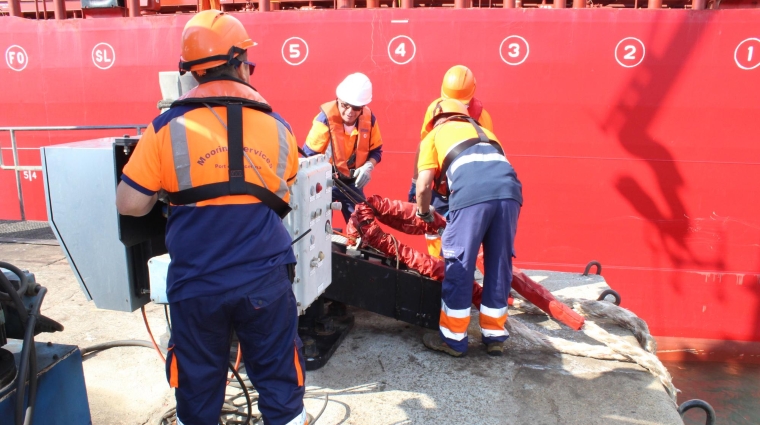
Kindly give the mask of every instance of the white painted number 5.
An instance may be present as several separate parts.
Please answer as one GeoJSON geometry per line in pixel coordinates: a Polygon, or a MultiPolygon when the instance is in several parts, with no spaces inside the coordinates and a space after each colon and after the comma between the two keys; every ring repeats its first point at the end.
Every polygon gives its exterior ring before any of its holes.
{"type": "Polygon", "coordinates": [[[405,43],[401,42],[403,43],[398,44],[400,45],[395,49],[394,53],[401,56],[402,57],[404,57],[406,53],[405,47],[405,43]]]}
{"type": "Polygon", "coordinates": [[[300,57],[299,45],[295,44],[290,44],[289,47],[289,52],[290,52],[289,56],[292,60],[293,59],[300,57]]]}
{"type": "Polygon", "coordinates": [[[628,52],[623,58],[627,60],[635,60],[636,47],[632,45],[625,45],[624,50],[628,52]]]}
{"type": "Polygon", "coordinates": [[[508,45],[509,53],[508,51],[508,56],[509,56],[513,58],[517,58],[520,54],[520,48],[519,44],[515,43],[512,43],[508,45]]]}

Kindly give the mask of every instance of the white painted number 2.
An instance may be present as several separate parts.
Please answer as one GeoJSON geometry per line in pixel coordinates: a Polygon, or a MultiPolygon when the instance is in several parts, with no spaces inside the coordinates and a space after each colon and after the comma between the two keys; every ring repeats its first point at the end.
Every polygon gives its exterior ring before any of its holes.
{"type": "Polygon", "coordinates": [[[400,45],[395,49],[394,53],[402,57],[405,57],[406,53],[405,47],[405,43],[401,42],[403,43],[398,44],[400,45]]]}
{"type": "Polygon", "coordinates": [[[28,170],[23,172],[23,178],[28,180],[31,181],[32,181],[37,178],[36,171],[28,171],[28,170]]]}
{"type": "Polygon", "coordinates": [[[509,56],[513,58],[517,58],[520,54],[520,48],[519,44],[516,43],[512,43],[508,45],[509,53],[508,51],[508,56],[509,56]]]}
{"type": "Polygon", "coordinates": [[[646,48],[644,44],[640,39],[633,37],[625,37],[616,44],[614,52],[614,57],[619,65],[625,68],[632,68],[638,66],[643,62],[646,52],[646,48]]]}
{"type": "Polygon", "coordinates": [[[293,59],[300,57],[299,45],[295,44],[290,44],[289,47],[290,54],[289,55],[290,58],[293,59]]]}
{"type": "Polygon", "coordinates": [[[632,45],[625,45],[624,50],[628,52],[623,58],[627,60],[635,60],[636,47],[632,45]]]}

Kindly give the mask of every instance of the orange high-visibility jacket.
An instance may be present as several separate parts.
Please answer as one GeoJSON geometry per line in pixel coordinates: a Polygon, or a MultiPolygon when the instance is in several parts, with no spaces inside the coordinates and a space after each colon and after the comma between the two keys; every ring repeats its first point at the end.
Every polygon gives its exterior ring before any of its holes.
{"type": "Polygon", "coordinates": [[[346,134],[343,121],[337,105],[337,101],[333,100],[320,106],[322,112],[314,119],[313,125],[304,144],[313,151],[325,154],[329,146],[330,152],[330,160],[336,170],[343,176],[347,178],[351,177],[350,170],[361,167],[368,159],[370,151],[376,149],[382,145],[382,139],[377,125],[369,108],[364,106],[356,124],[354,131],[350,134],[346,134]]]}
{"type": "MultiPolygon", "coordinates": [[[[198,103],[172,107],[158,118],[147,128],[123,172],[129,181],[148,191],[155,192],[162,189],[172,193],[205,185],[229,181],[227,134],[227,108],[213,104],[207,105],[198,103]]],[[[244,177],[245,181],[265,188],[287,203],[289,199],[289,187],[293,182],[298,169],[297,144],[288,124],[275,113],[243,107],[243,127],[244,177]]],[[[232,81],[215,81],[202,84],[189,92],[181,99],[224,98],[233,98],[257,102],[269,109],[263,98],[250,86],[232,81]]],[[[194,206],[241,204],[259,203],[260,199],[250,195],[229,195],[197,202],[194,206]]]]}

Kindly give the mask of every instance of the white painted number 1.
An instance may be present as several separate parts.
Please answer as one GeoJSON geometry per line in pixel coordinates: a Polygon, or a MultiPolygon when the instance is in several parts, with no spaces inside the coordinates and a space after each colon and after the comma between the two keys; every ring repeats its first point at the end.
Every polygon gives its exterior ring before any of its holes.
{"type": "Polygon", "coordinates": [[[394,53],[401,56],[401,57],[405,57],[406,52],[405,47],[405,43],[401,42],[403,43],[398,44],[400,45],[395,49],[394,53]]]}
{"type": "Polygon", "coordinates": [[[289,55],[291,59],[294,59],[300,57],[299,45],[295,44],[290,44],[289,47],[290,54],[289,55]]]}
{"type": "Polygon", "coordinates": [[[632,45],[625,45],[624,50],[629,52],[623,58],[627,60],[635,60],[636,47],[632,45]]]}
{"type": "Polygon", "coordinates": [[[751,61],[753,56],[753,52],[754,46],[749,46],[748,49],[748,57],[747,61],[749,62],[751,61]]]}

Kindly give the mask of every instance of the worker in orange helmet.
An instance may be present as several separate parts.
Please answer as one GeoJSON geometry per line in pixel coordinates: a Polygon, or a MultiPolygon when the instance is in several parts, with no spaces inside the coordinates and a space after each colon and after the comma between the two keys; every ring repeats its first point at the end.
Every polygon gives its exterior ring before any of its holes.
{"type": "Polygon", "coordinates": [[[249,82],[255,65],[248,61],[247,49],[254,45],[240,21],[216,9],[196,13],[187,23],[182,34],[181,73],[190,72],[200,84],[177,101],[149,125],[124,168],[116,199],[119,214],[141,216],[153,211],[159,191],[167,191],[170,205],[165,241],[171,260],[167,277],[167,294],[171,310],[172,331],[166,361],[167,380],[175,390],[177,425],[217,425],[224,401],[232,331],[237,334],[249,377],[259,394],[259,409],[267,425],[304,425],[308,418],[303,404],[305,363],[297,330],[297,304],[291,287],[294,277],[292,241],[281,219],[289,212],[289,191],[298,170],[298,146],[288,123],[273,110],[249,82]]]}
{"type": "Polygon", "coordinates": [[[319,113],[314,119],[304,145],[304,150],[307,155],[326,154],[333,166],[334,178],[346,184],[340,186],[347,194],[336,188],[332,190],[333,200],[342,202],[342,214],[347,223],[354,210],[355,202],[365,198],[363,189],[370,180],[374,169],[382,158],[382,138],[376,118],[367,105],[372,101],[372,84],[368,77],[361,73],[355,73],[346,77],[336,88],[336,99],[322,104],[319,113]]]}
{"type": "MultiPolygon", "coordinates": [[[[471,70],[464,65],[456,65],[449,69],[444,76],[441,91],[441,97],[432,102],[427,109],[423,123],[420,140],[424,139],[433,128],[433,115],[436,107],[442,100],[455,99],[466,105],[470,117],[474,119],[483,127],[493,132],[493,124],[490,114],[484,109],[481,101],[474,97],[476,86],[476,80],[471,70]]],[[[427,242],[429,255],[440,256],[441,250],[441,237],[437,234],[425,235],[427,242]]],[[[432,204],[437,212],[445,216],[448,212],[448,200],[434,192],[432,204]]],[[[415,202],[416,198],[417,160],[420,154],[418,149],[415,159],[412,183],[408,198],[408,202],[415,202]]]]}
{"type": "Polygon", "coordinates": [[[417,216],[428,223],[434,220],[431,207],[431,188],[449,199],[448,223],[442,237],[442,252],[445,264],[445,275],[442,285],[442,304],[438,333],[425,334],[422,341],[426,347],[457,357],[464,355],[468,347],[467,331],[469,324],[472,299],[472,285],[479,249],[482,243],[485,264],[482,300],[479,310],[479,318],[482,340],[489,355],[502,355],[503,343],[509,336],[505,328],[507,317],[507,299],[512,279],[512,261],[518,218],[523,200],[522,187],[514,169],[505,156],[502,146],[494,134],[469,116],[465,105],[456,100],[448,99],[440,102],[433,111],[433,129],[421,142],[417,167],[419,171],[416,192],[417,216]]]}

